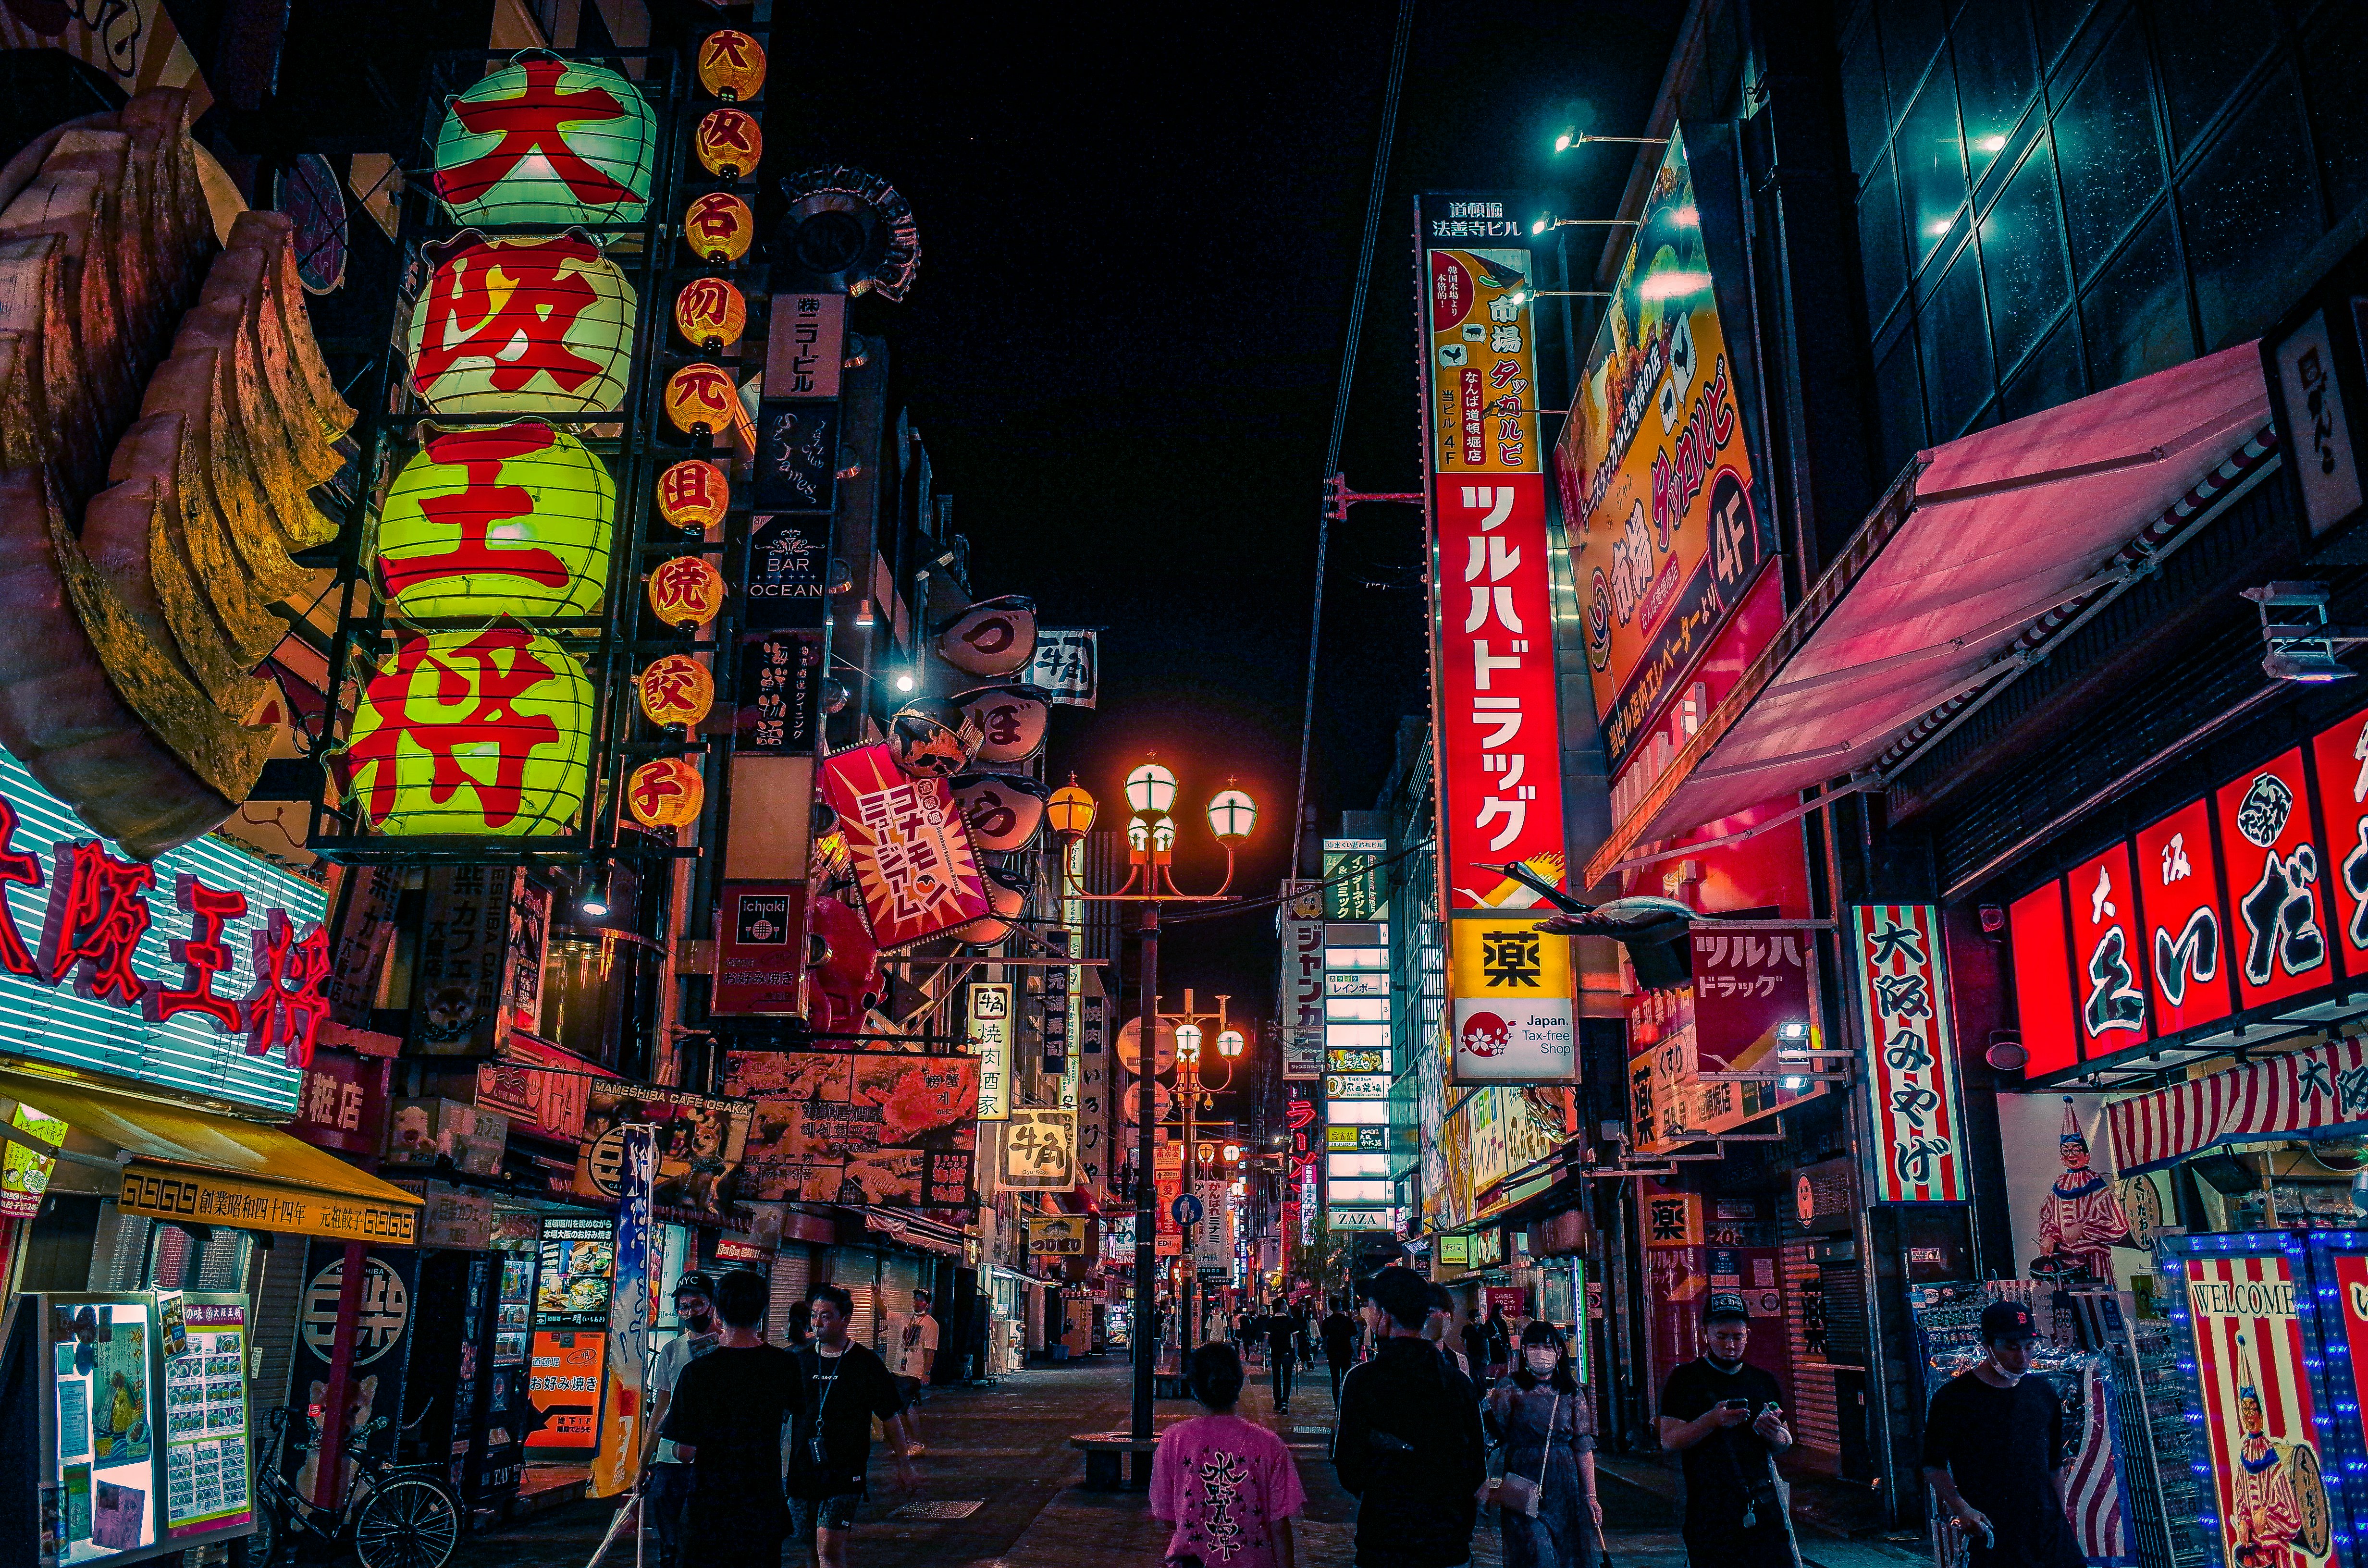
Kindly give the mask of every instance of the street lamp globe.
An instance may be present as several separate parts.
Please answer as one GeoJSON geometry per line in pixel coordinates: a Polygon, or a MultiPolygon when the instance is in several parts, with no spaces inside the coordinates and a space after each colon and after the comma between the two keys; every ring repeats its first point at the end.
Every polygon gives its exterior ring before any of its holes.
{"type": "Polygon", "coordinates": [[[1243,1054],[1246,1043],[1244,1035],[1239,1030],[1228,1028],[1218,1036],[1216,1044],[1220,1056],[1226,1059],[1237,1059],[1243,1054]]]}
{"type": "Polygon", "coordinates": [[[1162,816],[1151,826],[1151,842],[1154,850],[1163,855],[1171,851],[1176,835],[1176,828],[1173,819],[1162,816]]]}
{"type": "Polygon", "coordinates": [[[1235,842],[1247,839],[1254,828],[1257,817],[1257,808],[1251,797],[1240,790],[1229,789],[1212,798],[1207,808],[1207,814],[1213,832],[1221,841],[1235,842]]]}
{"type": "Polygon", "coordinates": [[[1151,824],[1144,816],[1137,815],[1130,819],[1127,829],[1127,835],[1130,848],[1138,855],[1147,852],[1150,845],[1151,824]]]}
{"type": "Polygon", "coordinates": [[[1164,767],[1154,763],[1140,766],[1128,774],[1124,788],[1130,804],[1136,812],[1162,815],[1172,809],[1177,790],[1177,780],[1172,772],[1164,767]]]}
{"type": "Polygon", "coordinates": [[[1098,808],[1095,799],[1078,785],[1074,772],[1067,785],[1053,792],[1047,801],[1046,813],[1054,835],[1065,842],[1082,838],[1091,828],[1098,808]]]}
{"type": "Polygon", "coordinates": [[[1188,1022],[1178,1026],[1174,1031],[1177,1052],[1180,1060],[1198,1062],[1204,1031],[1199,1026],[1188,1022]]]}

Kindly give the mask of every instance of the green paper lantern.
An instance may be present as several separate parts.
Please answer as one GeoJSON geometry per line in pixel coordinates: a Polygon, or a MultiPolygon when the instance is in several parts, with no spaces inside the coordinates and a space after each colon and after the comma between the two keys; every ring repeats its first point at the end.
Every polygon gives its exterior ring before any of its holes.
{"type": "Polygon", "coordinates": [[[655,116],[640,91],[624,76],[608,68],[529,50],[451,100],[433,150],[434,190],[459,222],[470,225],[624,224],[642,222],[649,200],[657,132],[655,116]]]}
{"type": "Polygon", "coordinates": [[[372,830],[389,836],[540,837],[564,834],[574,825],[587,794],[595,695],[580,664],[555,642],[510,623],[412,637],[365,687],[344,760],[351,791],[372,830]]]}
{"type": "Polygon", "coordinates": [[[399,615],[419,618],[511,618],[529,623],[593,615],[603,600],[609,579],[616,489],[608,467],[573,435],[530,420],[491,428],[433,432],[403,468],[390,489],[377,535],[376,569],[380,587],[399,615]]]}
{"type": "Polygon", "coordinates": [[[414,384],[429,409],[450,415],[518,414],[577,418],[615,410],[621,404],[635,341],[636,293],[618,266],[605,257],[587,234],[573,232],[536,239],[490,239],[470,232],[425,252],[433,270],[413,306],[405,343],[414,384]]]}

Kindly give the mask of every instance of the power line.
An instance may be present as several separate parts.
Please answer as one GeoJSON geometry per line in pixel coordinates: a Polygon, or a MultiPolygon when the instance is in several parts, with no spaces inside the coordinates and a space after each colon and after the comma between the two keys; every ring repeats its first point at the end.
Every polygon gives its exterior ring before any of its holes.
{"type": "MultiPolygon", "coordinates": [[[[1414,13],[1414,0],[1400,0],[1383,116],[1373,164],[1355,285],[1323,475],[1339,472],[1340,456],[1358,356],[1414,13]]],[[[1285,876],[1296,878],[1301,864],[1330,521],[1330,507],[1320,505],[1313,607],[1291,858],[1285,876]]]]}

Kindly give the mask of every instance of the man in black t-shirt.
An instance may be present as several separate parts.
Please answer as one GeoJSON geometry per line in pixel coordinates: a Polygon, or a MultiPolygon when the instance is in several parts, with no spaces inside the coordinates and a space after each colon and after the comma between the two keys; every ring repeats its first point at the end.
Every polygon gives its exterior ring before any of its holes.
{"type": "Polygon", "coordinates": [[[1999,1300],[1984,1308],[1979,1330],[1989,1353],[1985,1360],[1943,1386],[1932,1398],[1925,1428],[1923,1471],[1946,1513],[1965,1534],[1974,1568],[2079,1568],[2085,1558],[2066,1517],[2063,1495],[2066,1433],[2062,1402],[2045,1377],[2029,1375],[2029,1346],[2036,1332],[2030,1308],[2019,1302],[1999,1300]]]}
{"type": "Polygon", "coordinates": [[[1273,1400],[1278,1414],[1288,1414],[1296,1356],[1295,1340],[1298,1324],[1282,1301],[1273,1301],[1270,1313],[1256,1324],[1269,1349],[1273,1400]]]}
{"type": "Polygon", "coordinates": [[[779,1568],[781,1544],[792,1524],[783,1494],[780,1449],[782,1429],[805,1408],[804,1374],[790,1352],[762,1343],[755,1331],[767,1307],[767,1283],[749,1270],[733,1270],[715,1282],[712,1301],[723,1326],[716,1346],[680,1369],[660,1432],[692,1475],[680,1561],[710,1568],[779,1568]]]}
{"type": "Polygon", "coordinates": [[[1331,1376],[1333,1397],[1338,1404],[1343,1375],[1353,1361],[1357,1336],[1357,1325],[1335,1298],[1328,1313],[1322,1321],[1320,1331],[1331,1376]]]}
{"type": "Polygon", "coordinates": [[[1685,1483],[1684,1539],[1693,1568],[1799,1568],[1800,1559],[1789,1519],[1789,1492],[1776,1471],[1772,1457],[1792,1446],[1793,1437],[1783,1422],[1780,1390],[1770,1374],[1743,1362],[1749,1334],[1748,1317],[1739,1297],[1713,1296],[1703,1318],[1707,1354],[1673,1370],[1660,1394],[1658,1430],[1663,1448],[1680,1453],[1685,1483]]]}
{"type": "Polygon", "coordinates": [[[788,1484],[801,1540],[812,1536],[820,1568],[846,1568],[848,1539],[866,1484],[871,1449],[871,1422],[875,1416],[884,1425],[896,1460],[900,1484],[909,1492],[916,1483],[909,1435],[901,1415],[905,1402],[885,1364],[871,1349],[847,1337],[853,1301],[843,1288],[825,1283],[809,1294],[814,1339],[796,1354],[806,1379],[805,1412],[793,1435],[788,1484]]]}

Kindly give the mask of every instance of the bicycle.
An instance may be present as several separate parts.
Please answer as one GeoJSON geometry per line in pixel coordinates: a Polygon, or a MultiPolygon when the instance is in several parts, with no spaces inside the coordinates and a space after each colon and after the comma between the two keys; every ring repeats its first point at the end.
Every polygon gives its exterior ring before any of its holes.
{"type": "Polygon", "coordinates": [[[278,1455],[291,1418],[302,1419],[309,1437],[298,1450],[318,1449],[321,1434],[310,1413],[296,1406],[274,1408],[267,1417],[268,1441],[256,1471],[256,1532],[246,1541],[245,1568],[271,1568],[295,1536],[311,1534],[335,1545],[349,1544],[365,1568],[442,1568],[458,1544],[461,1515],[456,1500],[433,1475],[433,1464],[397,1465],[365,1447],[367,1438],[391,1425],[383,1415],[364,1425],[350,1436],[343,1451],[357,1466],[339,1505],[325,1508],[302,1496],[280,1472],[278,1455]]]}

